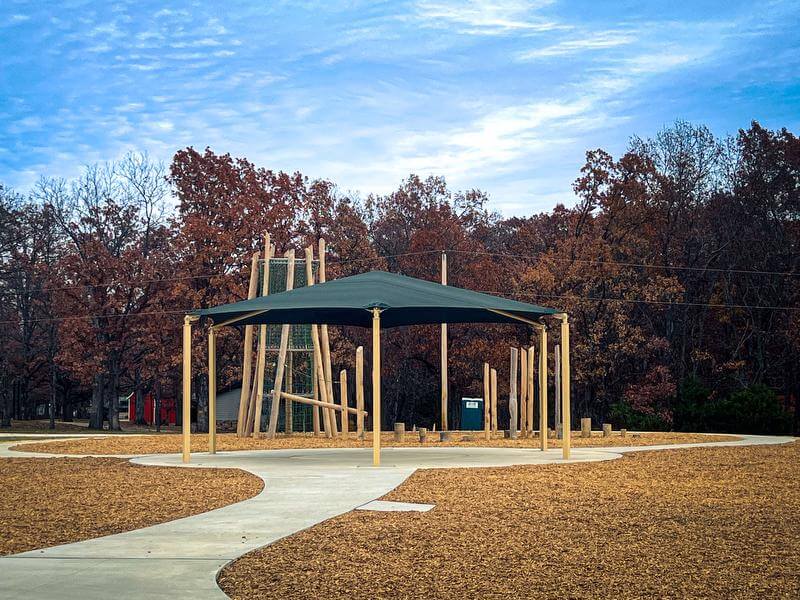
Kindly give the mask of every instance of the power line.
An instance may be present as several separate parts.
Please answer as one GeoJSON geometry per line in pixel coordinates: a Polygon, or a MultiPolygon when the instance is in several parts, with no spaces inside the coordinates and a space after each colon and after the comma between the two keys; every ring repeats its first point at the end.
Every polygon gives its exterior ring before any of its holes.
{"type": "MultiPolygon", "coordinates": [[[[798,272],[788,272],[757,270],[733,269],[706,267],[697,267],[677,265],[661,265],[623,261],[610,261],[548,257],[548,260],[553,260],[556,262],[571,262],[583,264],[592,264],[606,266],[612,266],[635,267],[668,270],[679,270],[701,272],[711,272],[745,274],[759,275],[792,276],[800,275],[798,272]]],[[[511,258],[523,258],[532,259],[536,257],[530,255],[503,253],[496,253],[481,251],[448,250],[444,252],[451,253],[472,254],[511,258]]]]}

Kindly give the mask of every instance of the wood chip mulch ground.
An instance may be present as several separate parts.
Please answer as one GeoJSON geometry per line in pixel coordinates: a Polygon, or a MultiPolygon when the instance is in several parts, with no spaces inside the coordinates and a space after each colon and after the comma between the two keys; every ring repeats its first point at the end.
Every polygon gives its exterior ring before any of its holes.
{"type": "MultiPolygon", "coordinates": [[[[148,436],[121,436],[76,440],[51,441],[38,444],[18,445],[17,450],[63,454],[125,455],[138,454],[176,453],[181,451],[182,437],[178,434],[163,434],[148,436]]],[[[371,447],[372,435],[369,431],[362,442],[358,440],[352,432],[347,440],[343,438],[329,439],[308,434],[280,435],[274,439],[237,438],[235,434],[217,434],[217,449],[222,451],[267,449],[325,448],[332,447],[371,447]]],[[[663,432],[634,434],[628,433],[624,438],[616,431],[609,437],[602,437],[602,432],[593,432],[592,438],[583,438],[573,433],[572,447],[634,446],[723,441],[729,441],[739,439],[734,436],[663,432]]],[[[538,438],[503,439],[501,434],[488,441],[483,438],[481,434],[453,432],[453,442],[437,442],[439,434],[429,433],[425,446],[479,446],[531,448],[539,448],[538,438]]],[[[418,433],[407,432],[403,442],[395,442],[392,433],[382,433],[382,445],[387,446],[420,446],[418,433]]],[[[191,440],[192,452],[208,451],[207,434],[193,434],[191,440]]],[[[560,440],[550,439],[550,447],[560,447],[560,440]]]]}
{"type": "Polygon", "coordinates": [[[800,598],[800,443],[780,446],[687,449],[639,453],[609,462],[562,465],[418,471],[385,499],[436,504],[429,513],[387,513],[354,511],[249,554],[227,567],[220,576],[221,588],[234,599],[275,598],[455,598],[800,598]]]}
{"type": "Polygon", "coordinates": [[[243,471],[231,469],[184,469],[136,466],[122,459],[108,458],[69,458],[61,459],[11,458],[0,460],[0,555],[10,554],[132,530],[222,507],[252,497],[261,491],[263,484],[259,478],[243,471]]]}

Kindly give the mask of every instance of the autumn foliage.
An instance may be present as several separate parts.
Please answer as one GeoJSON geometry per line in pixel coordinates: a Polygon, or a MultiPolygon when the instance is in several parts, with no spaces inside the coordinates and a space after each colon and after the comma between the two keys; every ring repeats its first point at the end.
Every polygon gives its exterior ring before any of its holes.
{"type": "MultiPolygon", "coordinates": [[[[168,170],[135,154],[118,164],[90,169],[72,185],[45,179],[29,198],[2,191],[2,345],[7,350],[0,362],[3,415],[30,418],[39,404],[91,413],[95,427],[105,419],[116,428],[115,399],[121,391],[158,389],[175,398],[179,375],[179,329],[183,311],[245,298],[250,259],[269,230],[278,255],[324,238],[328,241],[328,279],[381,268],[431,280],[439,280],[441,252],[447,252],[449,284],[564,309],[571,315],[574,414],[634,427],[786,430],[800,394],[800,301],[800,141],[788,131],[768,131],[756,123],[731,139],[716,139],[707,129],[680,122],[649,140],[634,138],[625,154],[617,159],[602,150],[590,151],[574,185],[575,205],[508,219],[493,211],[489,194],[481,190],[452,191],[442,178],[409,176],[392,194],[351,198],[330,182],[261,168],[244,159],[188,148],[177,152],[168,170]],[[744,415],[746,406],[760,406],[758,413],[771,415],[765,423],[744,415]]],[[[386,335],[383,380],[385,426],[396,420],[428,427],[438,418],[438,327],[422,326],[393,330],[386,335]]],[[[508,346],[532,344],[531,332],[522,326],[450,326],[450,398],[480,394],[481,364],[486,360],[499,370],[501,395],[507,390],[508,346]]],[[[241,370],[241,333],[230,329],[218,341],[221,386],[236,386],[241,370]]],[[[332,328],[334,371],[352,368],[354,346],[366,342],[365,331],[332,328]]],[[[197,331],[198,365],[203,364],[202,332],[197,331]]],[[[205,375],[199,366],[196,387],[202,392],[205,375]]]]}

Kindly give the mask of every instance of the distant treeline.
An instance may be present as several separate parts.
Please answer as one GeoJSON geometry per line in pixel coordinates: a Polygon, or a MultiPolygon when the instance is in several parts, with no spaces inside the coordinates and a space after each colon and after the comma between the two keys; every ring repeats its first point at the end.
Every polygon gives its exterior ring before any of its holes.
{"type": "MultiPolygon", "coordinates": [[[[679,122],[650,139],[633,138],[625,155],[616,159],[601,150],[590,151],[574,185],[576,205],[526,217],[501,218],[484,191],[451,192],[442,178],[409,176],[393,194],[349,198],[331,182],[259,168],[246,160],[190,148],[177,152],[169,168],[135,153],[116,163],[89,167],[74,181],[43,178],[27,196],[0,187],[0,414],[3,422],[45,415],[69,419],[76,410],[90,417],[92,426],[119,428],[117,399],[124,391],[177,397],[180,372],[180,327],[184,311],[245,298],[250,260],[268,230],[279,255],[325,238],[328,243],[328,279],[380,268],[437,281],[441,251],[448,252],[448,283],[567,310],[572,324],[573,414],[628,427],[761,432],[798,430],[800,379],[800,141],[789,131],[768,131],[756,123],[732,138],[718,139],[706,128],[679,122]]],[[[386,337],[383,381],[384,427],[396,420],[431,427],[438,414],[438,327],[421,326],[390,331],[386,337]]],[[[521,326],[465,326],[450,327],[450,398],[479,394],[483,361],[499,369],[501,395],[507,391],[509,345],[530,345],[532,332],[521,326]]],[[[220,386],[236,386],[241,366],[241,334],[231,329],[218,340],[220,386]]],[[[352,369],[354,346],[367,341],[362,330],[332,330],[334,371],[352,369]]],[[[204,389],[202,332],[197,331],[197,386],[204,389]]],[[[200,393],[197,400],[202,429],[205,398],[200,393]]]]}

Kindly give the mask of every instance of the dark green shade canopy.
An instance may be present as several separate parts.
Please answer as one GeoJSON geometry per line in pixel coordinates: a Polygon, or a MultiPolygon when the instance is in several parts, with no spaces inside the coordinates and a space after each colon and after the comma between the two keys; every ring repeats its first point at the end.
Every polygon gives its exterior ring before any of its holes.
{"type": "Polygon", "coordinates": [[[373,271],[289,291],[196,311],[192,313],[219,325],[230,321],[229,325],[266,324],[325,324],[369,327],[372,323],[372,308],[381,308],[381,328],[418,324],[453,323],[519,323],[516,319],[496,311],[535,321],[544,316],[556,314],[561,311],[472,291],[382,271],[373,271]]]}

